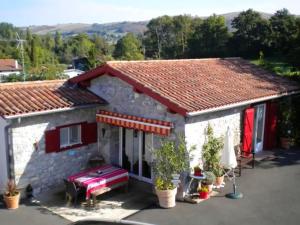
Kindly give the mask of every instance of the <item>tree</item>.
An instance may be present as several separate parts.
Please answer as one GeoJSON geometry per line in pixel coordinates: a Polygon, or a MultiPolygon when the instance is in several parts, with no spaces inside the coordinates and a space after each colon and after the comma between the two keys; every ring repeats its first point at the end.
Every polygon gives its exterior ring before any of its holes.
{"type": "Polygon", "coordinates": [[[272,46],[275,51],[280,53],[285,54],[291,49],[292,45],[292,44],[297,37],[297,33],[298,29],[297,28],[296,18],[293,14],[292,16],[287,9],[281,9],[283,10],[278,10],[270,19],[271,28],[272,34],[272,46]]]}
{"type": "Polygon", "coordinates": [[[175,53],[174,58],[186,58],[188,53],[188,40],[191,36],[192,32],[193,20],[191,16],[184,15],[180,15],[178,16],[174,16],[173,19],[175,39],[175,53]]]}
{"type": "Polygon", "coordinates": [[[300,66],[300,60],[299,62],[300,54],[300,18],[297,18],[296,21],[297,29],[297,33],[296,37],[292,42],[292,47],[291,47],[287,56],[289,62],[295,66],[300,66]]]}
{"type": "Polygon", "coordinates": [[[232,26],[235,30],[232,37],[231,42],[231,47],[236,54],[241,56],[248,57],[253,57],[258,55],[260,51],[266,52],[270,45],[270,33],[271,33],[269,24],[268,20],[262,18],[260,13],[256,12],[251,9],[249,9],[240,13],[237,17],[232,20],[232,26]]]}
{"type": "Polygon", "coordinates": [[[163,16],[150,20],[150,21],[147,25],[147,31],[145,32],[144,45],[145,43],[146,56],[152,58],[173,58],[174,52],[174,48],[175,36],[173,30],[173,21],[172,17],[168,16],[163,16]]]}
{"type": "Polygon", "coordinates": [[[144,58],[143,53],[142,55],[141,45],[140,41],[131,33],[129,33],[127,34],[117,42],[113,55],[116,58],[124,60],[140,60],[144,58]]]}
{"type": "Polygon", "coordinates": [[[60,32],[56,31],[55,34],[54,39],[55,43],[54,50],[56,54],[59,54],[62,49],[63,45],[63,40],[61,35],[60,32]]]}
{"type": "Polygon", "coordinates": [[[225,23],[225,18],[221,16],[213,15],[204,20],[201,24],[196,27],[194,32],[189,42],[189,51],[191,57],[220,57],[226,55],[226,46],[229,36],[228,30],[225,23]]]}

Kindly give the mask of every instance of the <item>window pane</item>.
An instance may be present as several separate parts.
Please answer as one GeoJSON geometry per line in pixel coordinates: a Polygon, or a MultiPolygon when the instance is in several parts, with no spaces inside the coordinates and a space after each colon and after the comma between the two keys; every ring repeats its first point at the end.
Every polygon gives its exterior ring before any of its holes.
{"type": "Polygon", "coordinates": [[[70,144],[73,144],[80,143],[81,140],[80,135],[80,125],[76,125],[78,126],[73,126],[69,127],[70,135],[70,144]]]}
{"type": "Polygon", "coordinates": [[[61,128],[60,131],[60,146],[67,146],[69,144],[68,141],[68,128],[61,128]]]}

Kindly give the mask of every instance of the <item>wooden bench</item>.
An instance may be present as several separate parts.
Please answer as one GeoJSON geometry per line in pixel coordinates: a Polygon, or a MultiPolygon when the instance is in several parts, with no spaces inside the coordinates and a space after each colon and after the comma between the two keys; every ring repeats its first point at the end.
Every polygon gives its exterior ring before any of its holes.
{"type": "Polygon", "coordinates": [[[98,196],[115,189],[122,187],[124,187],[124,191],[127,192],[128,190],[128,181],[123,181],[125,182],[121,182],[108,187],[104,187],[100,189],[96,190],[91,193],[91,198],[89,200],[89,206],[93,205],[94,206],[96,205],[97,197],[98,196]]]}

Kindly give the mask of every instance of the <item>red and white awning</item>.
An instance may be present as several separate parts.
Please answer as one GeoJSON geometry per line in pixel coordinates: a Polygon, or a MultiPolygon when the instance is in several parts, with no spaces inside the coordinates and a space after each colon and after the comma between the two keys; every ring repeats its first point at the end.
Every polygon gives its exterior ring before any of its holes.
{"type": "Polygon", "coordinates": [[[160,135],[167,136],[169,135],[173,126],[171,122],[169,122],[157,120],[134,116],[128,115],[112,112],[102,110],[97,113],[96,117],[96,121],[126,128],[134,129],[143,131],[160,135]]]}

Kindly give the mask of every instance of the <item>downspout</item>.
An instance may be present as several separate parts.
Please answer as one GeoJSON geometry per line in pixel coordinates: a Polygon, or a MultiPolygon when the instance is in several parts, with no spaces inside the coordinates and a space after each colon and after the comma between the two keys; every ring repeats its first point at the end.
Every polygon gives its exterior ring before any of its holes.
{"type": "Polygon", "coordinates": [[[13,151],[11,147],[12,147],[12,139],[10,133],[11,120],[5,120],[7,123],[4,128],[5,136],[4,144],[6,152],[6,158],[8,162],[7,165],[7,175],[8,179],[13,179],[14,177],[13,162],[14,164],[13,155],[13,151]]]}

